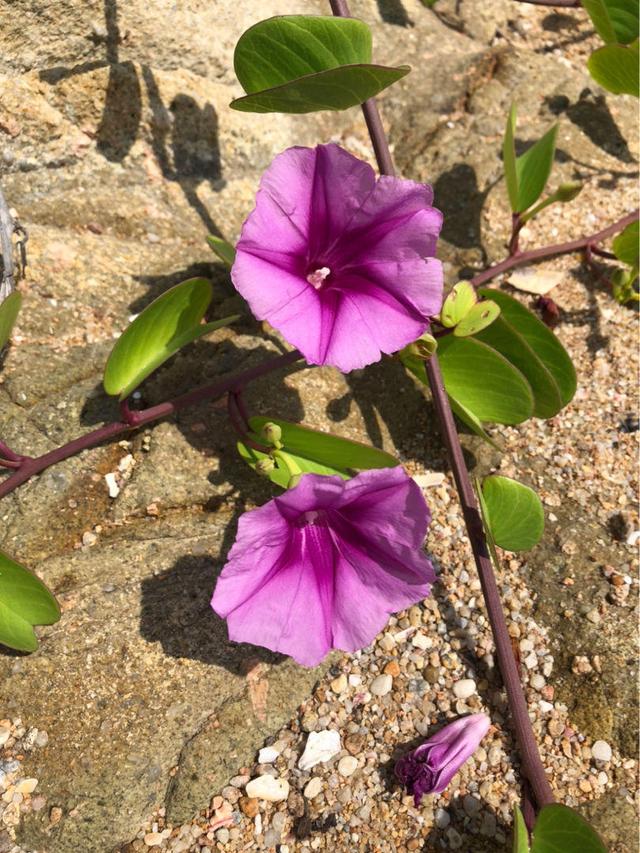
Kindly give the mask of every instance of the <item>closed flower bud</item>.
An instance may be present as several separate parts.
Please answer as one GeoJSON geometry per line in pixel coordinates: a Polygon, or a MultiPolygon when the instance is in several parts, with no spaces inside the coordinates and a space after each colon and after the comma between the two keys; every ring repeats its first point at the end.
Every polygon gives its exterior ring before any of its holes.
{"type": "Polygon", "coordinates": [[[578,182],[568,182],[559,186],[555,193],[557,200],[564,203],[571,201],[577,197],[583,188],[582,184],[578,182]]]}
{"type": "Polygon", "coordinates": [[[428,360],[435,352],[437,348],[437,341],[433,336],[425,332],[420,338],[408,346],[407,349],[411,355],[422,360],[428,360]]]}
{"type": "Polygon", "coordinates": [[[274,470],[275,466],[274,461],[269,457],[265,457],[257,462],[255,466],[255,472],[263,476],[268,476],[270,472],[274,470]]]}
{"type": "Polygon", "coordinates": [[[277,424],[270,422],[264,424],[262,430],[262,434],[265,440],[270,444],[276,446],[280,444],[282,437],[282,430],[277,424]]]}

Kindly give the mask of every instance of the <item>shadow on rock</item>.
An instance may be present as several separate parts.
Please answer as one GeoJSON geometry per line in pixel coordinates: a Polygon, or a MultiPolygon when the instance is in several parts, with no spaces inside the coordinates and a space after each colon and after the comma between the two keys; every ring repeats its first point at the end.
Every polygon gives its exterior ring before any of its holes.
{"type": "Polygon", "coordinates": [[[136,280],[148,286],[149,290],[130,304],[130,308],[133,313],[139,313],[155,299],[172,287],[190,278],[207,278],[213,283],[213,295],[210,307],[211,317],[218,316],[223,317],[224,313],[218,310],[225,300],[235,297],[239,307],[245,303],[232,286],[227,268],[220,263],[216,262],[212,254],[211,262],[198,262],[166,274],[135,276],[136,280]]]}
{"type": "Polygon", "coordinates": [[[405,8],[402,0],[377,0],[377,3],[380,15],[383,21],[388,24],[405,27],[411,27],[414,25],[405,8]]]}
{"type": "Polygon", "coordinates": [[[233,643],[228,640],[226,622],[216,615],[210,606],[210,601],[215,579],[221,567],[218,562],[207,556],[186,556],[179,559],[173,567],[162,573],[143,580],[140,630],[144,639],[150,642],[160,642],[166,655],[177,658],[186,658],[223,667],[233,674],[245,675],[257,661],[278,665],[285,657],[248,644],[233,643]]]}
{"type": "Polygon", "coordinates": [[[484,252],[481,239],[481,215],[487,193],[478,187],[476,172],[474,168],[465,163],[459,163],[439,176],[434,186],[434,205],[445,215],[440,237],[458,248],[480,248],[484,252]]]}
{"type": "MultiPolygon", "coordinates": [[[[445,826],[434,826],[426,839],[423,849],[424,853],[432,853],[432,851],[458,849],[475,853],[503,853],[511,849],[508,840],[511,835],[511,829],[494,809],[474,797],[467,798],[458,796],[453,798],[444,811],[450,820],[445,826]],[[475,807],[477,801],[479,811],[470,814],[475,807]]],[[[446,817],[440,821],[445,824],[446,817]]]]}
{"type": "Polygon", "coordinates": [[[571,104],[569,98],[563,95],[557,95],[547,99],[547,104],[551,112],[557,115],[565,114],[591,141],[595,145],[610,155],[625,163],[633,163],[637,162],[630,152],[628,145],[617,126],[610,111],[604,95],[596,95],[587,88],[581,92],[577,103],[571,104]]]}

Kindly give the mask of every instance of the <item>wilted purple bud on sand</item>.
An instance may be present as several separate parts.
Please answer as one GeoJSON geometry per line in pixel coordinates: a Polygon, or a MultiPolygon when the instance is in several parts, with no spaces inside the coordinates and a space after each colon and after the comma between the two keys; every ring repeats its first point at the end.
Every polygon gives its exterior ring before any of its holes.
{"type": "Polygon", "coordinates": [[[396,763],[394,772],[409,794],[413,794],[416,807],[420,804],[422,797],[427,794],[440,793],[445,789],[457,771],[473,753],[489,729],[490,718],[480,713],[460,718],[446,726],[396,763]]]}
{"type": "Polygon", "coordinates": [[[311,364],[329,364],[345,372],[379,361],[382,353],[392,354],[418,338],[428,328],[429,318],[439,313],[442,300],[443,275],[441,262],[434,258],[443,215],[431,206],[433,195],[430,186],[390,176],[376,177],[373,168],[333,143],[312,148],[292,147],[277,156],[262,177],[255,208],[244,224],[231,274],[235,287],[248,302],[256,318],[270,322],[311,364]]]}
{"type": "Polygon", "coordinates": [[[227,620],[230,640],[256,644],[289,655],[305,666],[316,666],[332,648],[353,652],[368,645],[385,625],[390,614],[425,598],[435,577],[433,569],[422,548],[430,514],[420,489],[401,467],[365,471],[347,481],[337,476],[303,475],[295,487],[240,518],[237,537],[217,583],[211,604],[214,610],[227,620]]]}

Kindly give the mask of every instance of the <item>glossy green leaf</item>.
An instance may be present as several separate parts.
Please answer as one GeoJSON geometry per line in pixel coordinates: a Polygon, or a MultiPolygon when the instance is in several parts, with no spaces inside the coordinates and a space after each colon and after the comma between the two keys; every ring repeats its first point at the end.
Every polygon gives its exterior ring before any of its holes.
{"type": "Polygon", "coordinates": [[[620,261],[632,267],[640,265],[640,222],[637,220],[626,227],[623,232],[616,237],[613,241],[613,252],[620,261]]]}
{"type": "Polygon", "coordinates": [[[469,429],[495,448],[499,449],[498,445],[486,431],[481,422],[470,410],[466,408],[460,403],[449,395],[449,400],[452,411],[469,429]]]}
{"type": "Polygon", "coordinates": [[[623,44],[627,44],[633,41],[638,37],[639,18],[637,0],[582,0],[582,4],[588,13],[596,30],[605,43],[612,43],[619,42],[623,44]]]}
{"type": "Polygon", "coordinates": [[[474,286],[466,281],[460,281],[451,290],[444,301],[441,311],[440,317],[440,321],[443,326],[450,328],[455,326],[464,318],[477,302],[478,298],[474,286]]]}
{"type": "Polygon", "coordinates": [[[231,107],[243,111],[304,113],[319,110],[341,110],[360,104],[405,75],[410,69],[406,66],[392,68],[371,64],[372,49],[370,29],[358,19],[299,15],[274,17],[258,23],[245,32],[238,41],[234,56],[234,65],[237,76],[247,95],[232,102],[231,107]]]}
{"type": "Polygon", "coordinates": [[[454,335],[460,337],[464,337],[478,333],[493,323],[498,317],[500,313],[500,308],[494,301],[486,299],[476,304],[457,325],[454,330],[454,335]]]}
{"type": "Polygon", "coordinates": [[[482,494],[487,515],[487,521],[495,543],[506,550],[515,551],[529,550],[539,542],[544,530],[544,513],[540,499],[532,489],[510,478],[493,475],[482,480],[482,494]]]}
{"type": "Polygon", "coordinates": [[[532,389],[534,397],[533,414],[537,417],[550,418],[571,401],[576,391],[577,381],[575,369],[565,349],[551,330],[517,300],[501,291],[482,287],[479,294],[494,301],[501,307],[501,315],[492,325],[478,334],[477,339],[495,348],[523,373],[532,389]]]}
{"type": "Polygon", "coordinates": [[[231,103],[231,107],[240,111],[262,113],[276,112],[301,114],[318,111],[341,111],[361,104],[406,75],[410,70],[409,66],[388,67],[370,64],[345,66],[317,73],[265,91],[236,99],[231,103]]]}
{"type": "Polygon", "coordinates": [[[633,44],[626,46],[618,44],[609,44],[595,51],[589,59],[587,65],[590,73],[594,80],[604,88],[615,94],[629,94],[638,97],[640,93],[640,85],[638,39],[633,44]]]}
{"type": "Polygon", "coordinates": [[[211,283],[205,279],[194,278],[172,287],[143,310],[117,340],[105,367],[104,386],[107,393],[124,399],[149,375],[182,347],[202,336],[235,320],[236,316],[205,324],[200,324],[212,297],[211,283]]]}
{"type": "Polygon", "coordinates": [[[538,816],[534,827],[531,853],[607,853],[606,848],[597,833],[582,816],[575,811],[563,805],[557,804],[552,804],[543,807],[538,816]]]}
{"type": "MultiPolygon", "coordinates": [[[[314,473],[327,476],[336,475],[340,476],[344,479],[349,479],[351,475],[348,471],[321,464],[287,450],[288,454],[303,473],[314,473]]],[[[243,441],[237,441],[237,447],[240,455],[247,464],[254,469],[258,462],[267,458],[267,454],[248,446],[243,441]]],[[[276,458],[274,469],[268,473],[269,479],[281,488],[287,489],[290,478],[290,471],[276,458]]]]}
{"type": "Polygon", "coordinates": [[[508,424],[519,423],[531,417],[533,409],[533,396],[530,386],[523,374],[502,355],[490,346],[474,338],[457,338],[453,335],[439,339],[438,354],[447,394],[481,421],[508,424]]]}
{"type": "Polygon", "coordinates": [[[529,837],[522,813],[518,806],[514,806],[513,823],[513,844],[512,853],[529,853],[529,837]]]}
{"type": "Polygon", "coordinates": [[[508,195],[512,211],[515,212],[519,210],[518,181],[516,166],[515,137],[516,123],[516,105],[512,104],[508,115],[503,145],[503,164],[508,195]]]}
{"type": "Polygon", "coordinates": [[[524,212],[536,202],[542,193],[549,177],[553,164],[558,126],[554,125],[545,135],[516,160],[516,169],[518,185],[518,203],[517,212],[524,212]]]}
{"type": "Polygon", "coordinates": [[[210,247],[220,260],[230,269],[235,261],[236,250],[228,241],[214,235],[208,235],[207,240],[210,247]]]}
{"type": "Polygon", "coordinates": [[[6,297],[0,305],[0,351],[2,350],[9,339],[20,309],[22,300],[21,294],[17,291],[14,291],[6,297]]]}
{"type": "Polygon", "coordinates": [[[11,648],[22,651],[34,651],[37,647],[37,641],[32,625],[46,625],[55,623],[60,617],[60,609],[55,599],[44,584],[32,573],[0,552],[0,643],[11,648]]]}
{"type": "Polygon", "coordinates": [[[375,468],[392,467],[400,464],[395,457],[386,452],[365,444],[278,419],[261,416],[250,417],[250,426],[258,441],[260,432],[265,423],[270,422],[281,427],[283,449],[290,454],[344,471],[351,469],[364,470],[375,468]]]}
{"type": "Polygon", "coordinates": [[[612,293],[614,299],[622,305],[640,301],[640,294],[637,288],[638,270],[638,266],[634,266],[628,269],[626,268],[619,268],[615,270],[611,277],[612,293]]]}

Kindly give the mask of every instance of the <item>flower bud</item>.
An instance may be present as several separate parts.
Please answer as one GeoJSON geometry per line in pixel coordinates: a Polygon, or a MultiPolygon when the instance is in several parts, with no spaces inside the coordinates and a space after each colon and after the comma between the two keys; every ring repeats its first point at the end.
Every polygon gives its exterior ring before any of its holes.
{"type": "Polygon", "coordinates": [[[422,360],[428,360],[435,352],[437,348],[437,341],[433,336],[428,333],[424,333],[421,337],[407,347],[406,351],[411,355],[422,360]]]}
{"type": "Polygon", "coordinates": [[[275,466],[274,460],[269,457],[265,457],[257,462],[255,466],[255,470],[259,475],[268,477],[270,473],[274,470],[275,466]]]}
{"type": "Polygon", "coordinates": [[[559,202],[567,202],[571,201],[577,197],[583,188],[582,184],[578,182],[569,182],[560,185],[554,194],[559,202]]]}
{"type": "Polygon", "coordinates": [[[262,437],[270,444],[277,447],[280,445],[282,437],[282,430],[277,424],[270,422],[266,422],[262,428],[262,437]]]}

